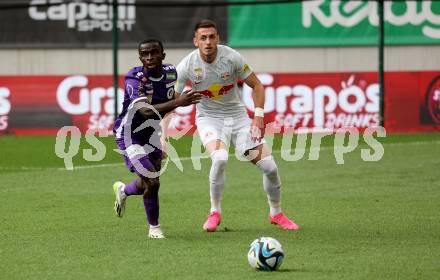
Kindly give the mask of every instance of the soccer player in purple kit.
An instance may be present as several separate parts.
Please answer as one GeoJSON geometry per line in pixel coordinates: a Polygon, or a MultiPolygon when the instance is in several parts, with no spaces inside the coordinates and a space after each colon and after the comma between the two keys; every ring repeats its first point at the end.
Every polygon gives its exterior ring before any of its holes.
{"type": "Polygon", "coordinates": [[[132,68],[125,77],[125,88],[123,110],[116,120],[113,130],[117,144],[124,157],[125,163],[129,170],[137,174],[138,178],[127,185],[119,181],[113,184],[113,188],[116,198],[114,209],[117,216],[122,217],[124,213],[127,197],[133,195],[142,195],[149,228],[148,237],[153,238],[165,238],[159,223],[159,198],[158,193],[160,185],[159,177],[163,155],[160,138],[162,132],[160,126],[160,120],[169,112],[180,106],[186,106],[200,102],[201,95],[190,91],[177,97],[174,93],[174,87],[177,77],[177,72],[173,65],[163,63],[165,56],[162,42],[155,39],[148,39],[139,43],[138,48],[139,58],[143,65],[132,68]]]}

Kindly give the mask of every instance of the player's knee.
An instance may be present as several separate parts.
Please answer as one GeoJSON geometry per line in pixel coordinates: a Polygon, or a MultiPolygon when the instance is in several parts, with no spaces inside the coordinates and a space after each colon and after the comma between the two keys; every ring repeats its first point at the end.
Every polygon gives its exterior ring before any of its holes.
{"type": "Polygon", "coordinates": [[[154,197],[158,195],[160,186],[158,183],[157,185],[153,185],[149,186],[147,190],[145,191],[144,196],[145,197],[154,197]]]}
{"type": "Polygon", "coordinates": [[[211,158],[213,167],[220,171],[223,171],[226,167],[226,166],[228,159],[228,152],[224,149],[218,149],[211,153],[211,158]]]}
{"type": "Polygon", "coordinates": [[[265,175],[272,176],[278,176],[278,170],[277,165],[272,156],[267,156],[269,157],[266,157],[257,162],[256,164],[265,175]]]}
{"type": "Polygon", "coordinates": [[[137,189],[143,190],[145,192],[147,190],[148,186],[146,180],[142,178],[140,181],[140,182],[137,187],[139,188],[137,189]]]}
{"type": "Polygon", "coordinates": [[[150,197],[154,195],[158,194],[160,186],[160,182],[158,178],[151,178],[147,180],[143,180],[144,190],[144,196],[146,197],[150,197]]]}
{"type": "Polygon", "coordinates": [[[150,179],[148,186],[148,189],[152,189],[154,191],[158,191],[160,187],[160,183],[158,178],[152,178],[154,179],[150,179]]]}

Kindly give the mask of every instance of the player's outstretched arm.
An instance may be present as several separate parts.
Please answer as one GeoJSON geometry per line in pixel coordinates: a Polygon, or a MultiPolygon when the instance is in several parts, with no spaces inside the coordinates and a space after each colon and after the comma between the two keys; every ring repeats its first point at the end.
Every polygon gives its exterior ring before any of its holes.
{"type": "Polygon", "coordinates": [[[265,131],[264,116],[263,112],[265,100],[265,95],[264,88],[260,81],[254,73],[251,73],[244,81],[248,86],[252,88],[252,97],[254,102],[255,110],[254,117],[251,126],[251,137],[253,141],[257,141],[261,140],[264,136],[265,131]]]}
{"type": "MultiPolygon", "coordinates": [[[[176,98],[164,103],[147,106],[140,108],[138,112],[145,118],[150,118],[156,115],[155,111],[150,107],[152,107],[161,114],[165,114],[173,110],[178,107],[182,106],[186,106],[199,103],[202,95],[191,91],[185,94],[182,94],[176,98]]],[[[138,102],[146,102],[142,100],[138,102]]]]}

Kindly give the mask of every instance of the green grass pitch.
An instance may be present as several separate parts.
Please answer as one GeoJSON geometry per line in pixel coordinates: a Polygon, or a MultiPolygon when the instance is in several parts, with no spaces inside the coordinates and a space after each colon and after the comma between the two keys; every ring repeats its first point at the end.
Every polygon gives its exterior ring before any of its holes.
{"type": "MultiPolygon", "coordinates": [[[[170,163],[162,176],[160,193],[161,207],[160,221],[166,235],[167,240],[151,240],[147,238],[144,210],[140,197],[129,197],[125,216],[120,220],[112,210],[114,197],[111,187],[114,180],[131,181],[134,177],[125,168],[119,155],[112,150],[115,146],[111,137],[102,140],[108,150],[105,159],[99,162],[87,162],[82,159],[82,149],[93,148],[82,138],[80,152],[73,160],[74,166],[81,167],[70,172],[63,169],[63,160],[54,155],[55,137],[0,137],[0,257],[0,279],[436,279],[440,278],[440,134],[397,135],[379,139],[385,150],[382,160],[375,162],[366,162],[361,159],[361,149],[368,147],[364,144],[344,156],[345,164],[337,165],[333,152],[333,139],[326,136],[318,160],[307,160],[309,150],[301,160],[290,162],[281,159],[279,136],[275,138],[274,153],[283,183],[282,190],[283,210],[303,227],[299,232],[285,232],[268,223],[268,209],[259,171],[249,163],[238,161],[232,154],[228,164],[223,206],[223,220],[217,233],[202,232],[202,225],[209,209],[208,175],[210,164],[209,159],[200,159],[201,169],[197,171],[190,160],[182,160],[183,171],[178,170],[174,163],[170,163]],[[279,272],[256,272],[247,264],[247,250],[251,241],[260,236],[270,236],[279,239],[287,255],[279,272]]],[[[172,143],[181,156],[189,156],[191,136],[172,143]]]]}

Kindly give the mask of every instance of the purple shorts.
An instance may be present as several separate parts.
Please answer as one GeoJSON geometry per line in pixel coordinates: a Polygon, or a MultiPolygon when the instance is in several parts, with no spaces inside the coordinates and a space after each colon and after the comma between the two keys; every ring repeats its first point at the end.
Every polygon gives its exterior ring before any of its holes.
{"type": "MultiPolygon", "coordinates": [[[[155,148],[147,154],[138,154],[135,156],[130,157],[126,154],[123,155],[125,163],[127,167],[130,171],[135,173],[142,177],[152,178],[156,178],[160,172],[162,159],[163,155],[162,150],[155,148]]],[[[116,144],[117,142],[118,148],[122,151],[126,151],[124,141],[121,139],[116,139],[116,144]]]]}

